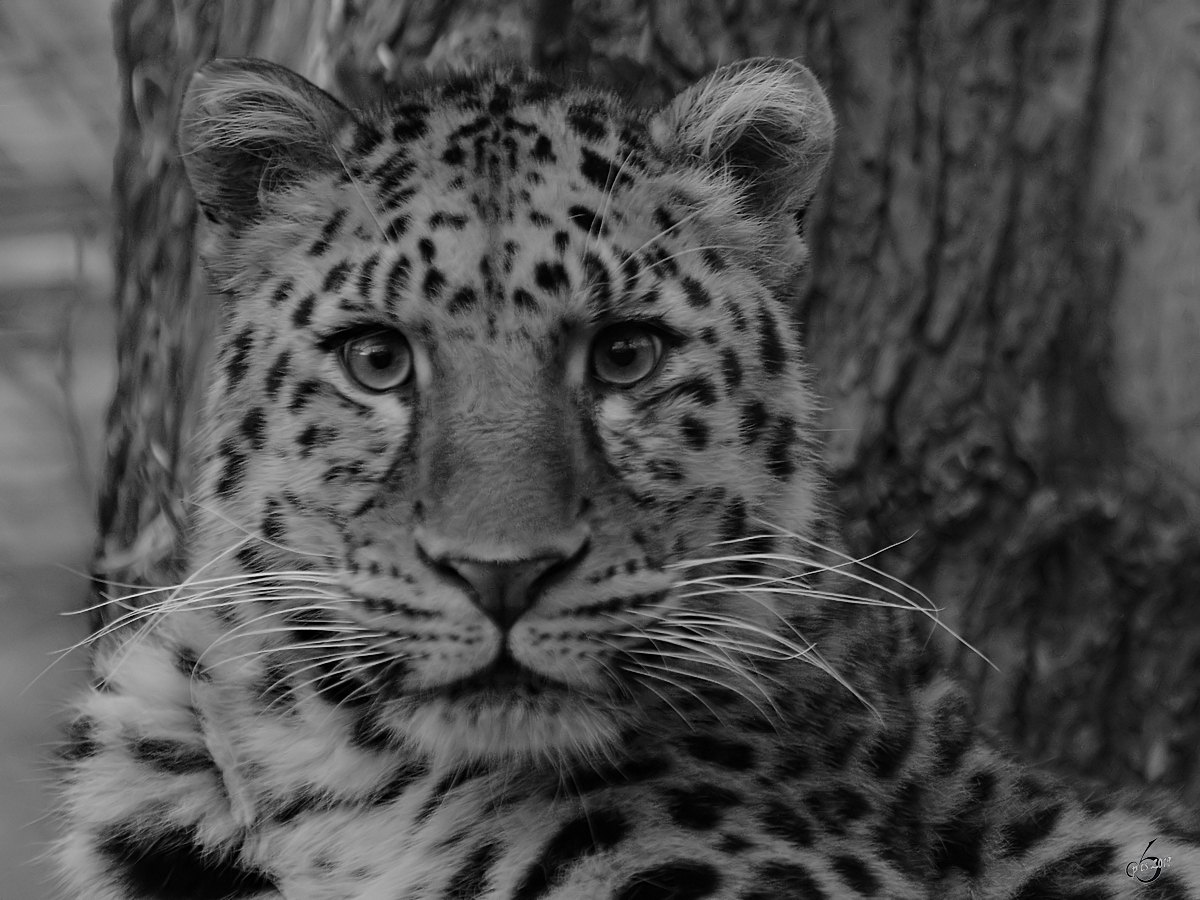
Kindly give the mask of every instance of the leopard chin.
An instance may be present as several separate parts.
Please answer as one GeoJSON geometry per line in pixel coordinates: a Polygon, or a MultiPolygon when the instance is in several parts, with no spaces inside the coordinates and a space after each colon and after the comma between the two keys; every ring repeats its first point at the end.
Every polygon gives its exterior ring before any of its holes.
{"type": "Polygon", "coordinates": [[[610,755],[630,720],[630,712],[611,702],[577,693],[563,687],[518,685],[502,687],[474,687],[461,682],[452,689],[409,702],[392,726],[438,768],[505,763],[534,763],[563,769],[576,761],[600,759],[610,755]]]}

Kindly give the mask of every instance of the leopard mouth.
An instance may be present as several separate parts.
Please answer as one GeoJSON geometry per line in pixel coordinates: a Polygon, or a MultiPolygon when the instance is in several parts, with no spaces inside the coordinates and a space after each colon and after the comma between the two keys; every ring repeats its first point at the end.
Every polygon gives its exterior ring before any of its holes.
{"type": "Polygon", "coordinates": [[[523,701],[532,701],[547,695],[559,695],[566,692],[566,686],[557,681],[537,673],[519,663],[504,651],[492,662],[476,672],[428,692],[444,700],[457,701],[469,700],[477,703],[501,705],[507,703],[523,701]]]}

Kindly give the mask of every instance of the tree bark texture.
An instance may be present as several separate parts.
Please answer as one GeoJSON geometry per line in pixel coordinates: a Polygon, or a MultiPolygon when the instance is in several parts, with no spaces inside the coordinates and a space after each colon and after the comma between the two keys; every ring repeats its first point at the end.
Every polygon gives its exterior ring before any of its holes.
{"type": "Polygon", "coordinates": [[[1196,799],[1200,714],[1200,554],[1193,491],[1141,454],[1113,410],[1110,322],[1120,257],[1104,203],[1093,188],[1118,3],[1102,3],[914,3],[840,2],[833,5],[811,50],[830,86],[842,125],[832,184],[816,234],[817,266],[806,319],[809,351],[830,404],[829,441],[852,546],[861,554],[902,540],[885,565],[945,605],[945,621],[996,663],[996,671],[959,645],[951,650],[975,691],[980,717],[1040,761],[1055,761],[1110,781],[1145,780],[1183,786],[1196,799]]]}
{"type": "Polygon", "coordinates": [[[1113,304],[1122,273],[1121,236],[1099,183],[1113,47],[1131,21],[1121,1],[1029,3],[994,0],[605,0],[599,3],[355,0],[193,0],[165,5],[155,0],[120,0],[114,11],[124,108],[115,177],[119,384],[108,427],[108,467],[100,503],[99,578],[154,585],[175,578],[190,467],[187,452],[211,312],[191,261],[194,212],[174,146],[175,118],[190,71],[213,56],[259,55],[286,64],[352,102],[370,86],[439,63],[504,54],[540,65],[576,69],[658,99],[723,62],[759,54],[799,57],[818,72],[841,122],[833,173],[808,218],[815,263],[798,318],[828,411],[826,438],[848,543],[860,555],[891,547],[871,562],[936,598],[943,621],[996,665],[932,629],[976,695],[980,720],[1036,760],[1117,784],[1153,783],[1200,801],[1200,534],[1196,488],[1171,476],[1135,441],[1114,409],[1113,304]]]}

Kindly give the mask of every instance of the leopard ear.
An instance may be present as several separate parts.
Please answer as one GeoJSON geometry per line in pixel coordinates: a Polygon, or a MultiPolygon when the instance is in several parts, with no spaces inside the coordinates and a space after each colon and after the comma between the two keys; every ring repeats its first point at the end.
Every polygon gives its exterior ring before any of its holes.
{"type": "Polygon", "coordinates": [[[786,59],[756,58],[727,65],[679,94],[656,117],[651,127],[654,140],[663,150],[683,154],[714,170],[727,171],[745,186],[747,198],[760,214],[798,216],[808,204],[833,153],[835,122],[830,104],[812,73],[800,63],[786,59]]]}
{"type": "Polygon", "coordinates": [[[275,64],[257,59],[216,59],[196,71],[187,89],[180,118],[179,141],[183,163],[197,200],[208,217],[236,231],[256,219],[269,196],[287,188],[308,174],[339,166],[335,145],[338,133],[353,118],[350,112],[331,96],[293,72],[275,64]]]}

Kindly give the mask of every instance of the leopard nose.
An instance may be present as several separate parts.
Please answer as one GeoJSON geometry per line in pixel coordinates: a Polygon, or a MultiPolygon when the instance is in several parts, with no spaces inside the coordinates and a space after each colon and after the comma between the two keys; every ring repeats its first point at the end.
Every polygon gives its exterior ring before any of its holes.
{"type": "Polygon", "coordinates": [[[570,559],[555,555],[510,562],[483,561],[474,559],[449,557],[439,560],[440,564],[467,583],[472,601],[502,630],[508,630],[533,603],[541,586],[537,582],[554,570],[569,565],[570,559]]]}

